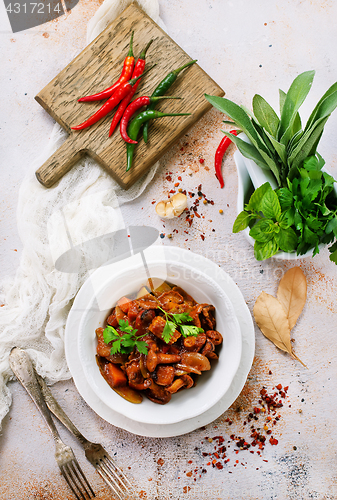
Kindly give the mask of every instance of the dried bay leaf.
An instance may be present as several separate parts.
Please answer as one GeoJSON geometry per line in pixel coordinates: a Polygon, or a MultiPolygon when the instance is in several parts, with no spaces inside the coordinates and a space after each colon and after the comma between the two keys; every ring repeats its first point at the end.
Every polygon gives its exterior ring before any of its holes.
{"type": "Polygon", "coordinates": [[[285,273],[280,282],[277,293],[277,298],[283,307],[288,319],[290,329],[292,329],[301,313],[305,304],[307,295],[307,282],[304,274],[300,267],[293,267],[285,273]]]}
{"type": "Polygon", "coordinates": [[[285,310],[279,301],[274,297],[264,292],[262,292],[256,301],[253,311],[256,323],[264,335],[270,340],[279,348],[284,351],[289,353],[293,358],[301,362],[302,365],[305,366],[299,358],[293,353],[290,337],[290,328],[288,319],[285,310]]]}

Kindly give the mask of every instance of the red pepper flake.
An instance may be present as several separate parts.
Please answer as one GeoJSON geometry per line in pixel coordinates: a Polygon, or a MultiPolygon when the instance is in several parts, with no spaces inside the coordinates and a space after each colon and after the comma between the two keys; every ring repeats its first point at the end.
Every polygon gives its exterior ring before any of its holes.
{"type": "Polygon", "coordinates": [[[196,217],[201,218],[199,214],[195,211],[195,213],[196,217]]]}
{"type": "Polygon", "coordinates": [[[202,233],[200,236],[203,241],[205,240],[205,237],[202,233]]]}
{"type": "Polygon", "coordinates": [[[180,183],[178,182],[173,185],[176,187],[178,187],[180,183]]]}
{"type": "Polygon", "coordinates": [[[201,158],[200,157],[199,161],[202,165],[203,164],[205,160],[201,158]]]}
{"type": "Polygon", "coordinates": [[[166,180],[170,182],[171,180],[172,182],[172,177],[168,175],[167,177],[166,175],[166,180]]]}
{"type": "Polygon", "coordinates": [[[178,176],[178,180],[181,181],[182,181],[182,177],[180,176],[178,176]]]}
{"type": "Polygon", "coordinates": [[[156,203],[156,200],[155,200],[151,202],[152,204],[156,203]]]}
{"type": "Polygon", "coordinates": [[[270,444],[272,445],[276,445],[278,444],[278,440],[272,437],[269,439],[270,444]]]}
{"type": "Polygon", "coordinates": [[[172,189],[173,190],[171,190],[168,192],[173,194],[177,192],[176,191],[172,189]]]}
{"type": "Polygon", "coordinates": [[[279,390],[283,389],[282,388],[282,385],[280,384],[279,384],[275,387],[279,390]]]}

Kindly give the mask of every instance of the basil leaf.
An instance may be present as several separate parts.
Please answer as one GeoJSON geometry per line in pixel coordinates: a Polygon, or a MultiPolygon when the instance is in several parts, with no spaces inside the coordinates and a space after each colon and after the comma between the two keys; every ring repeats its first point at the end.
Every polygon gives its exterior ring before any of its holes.
{"type": "Polygon", "coordinates": [[[246,205],[245,210],[249,211],[260,212],[261,210],[261,202],[266,192],[272,190],[271,186],[270,186],[269,182],[266,182],[254,191],[250,198],[249,203],[246,205]]]}
{"type": "Polygon", "coordinates": [[[291,252],[295,250],[297,246],[298,240],[297,236],[295,232],[292,228],[288,227],[290,228],[280,228],[280,229],[279,233],[275,235],[275,239],[279,246],[282,251],[287,252],[291,252]]]}
{"type": "Polygon", "coordinates": [[[263,260],[267,259],[271,257],[277,253],[279,247],[278,246],[275,239],[273,237],[273,239],[265,243],[255,241],[254,248],[254,253],[256,260],[260,261],[263,260]]]}
{"type": "Polygon", "coordinates": [[[293,203],[293,196],[289,189],[287,188],[281,188],[276,191],[279,200],[282,212],[285,211],[291,207],[292,207],[293,203]]]}
{"type": "Polygon", "coordinates": [[[256,118],[262,127],[264,127],[266,131],[270,134],[275,137],[277,132],[278,126],[280,121],[277,115],[271,106],[266,102],[264,98],[256,94],[253,98],[252,104],[254,113],[256,118]]]}
{"type": "Polygon", "coordinates": [[[249,224],[253,216],[245,211],[242,211],[237,217],[235,221],[232,229],[233,233],[237,233],[245,229],[249,224]]]}
{"type": "Polygon", "coordinates": [[[263,197],[261,203],[261,210],[266,217],[266,218],[270,219],[274,219],[278,220],[281,214],[281,208],[279,200],[276,193],[272,190],[268,190],[263,197]]]}
{"type": "Polygon", "coordinates": [[[262,242],[264,243],[269,241],[274,237],[275,229],[276,228],[275,224],[272,220],[268,219],[263,219],[259,221],[250,229],[249,235],[255,239],[257,241],[262,242]]]}

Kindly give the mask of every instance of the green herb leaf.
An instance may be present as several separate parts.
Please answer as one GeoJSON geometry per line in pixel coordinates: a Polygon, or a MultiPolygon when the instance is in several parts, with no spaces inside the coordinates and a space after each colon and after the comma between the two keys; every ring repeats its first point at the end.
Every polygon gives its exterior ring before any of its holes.
{"type": "Polygon", "coordinates": [[[119,324],[120,330],[128,333],[132,333],[137,331],[138,330],[134,330],[131,325],[130,326],[128,320],[125,320],[121,319],[120,321],[119,319],[119,324]]]}
{"type": "Polygon", "coordinates": [[[103,338],[105,343],[107,344],[114,340],[119,339],[120,337],[120,336],[113,326],[107,325],[103,332],[103,338]]]}
{"type": "Polygon", "coordinates": [[[188,322],[186,323],[193,321],[193,318],[187,313],[183,313],[179,314],[173,314],[171,315],[173,318],[176,324],[180,325],[183,323],[188,322]]]}
{"type": "Polygon", "coordinates": [[[265,243],[271,240],[274,236],[276,228],[274,221],[270,219],[263,219],[259,221],[250,229],[249,235],[255,239],[255,240],[260,242],[265,243]]]}
{"type": "Polygon", "coordinates": [[[330,247],[329,246],[330,257],[329,255],[330,260],[337,264],[337,242],[336,242],[330,247]]]}
{"type": "Polygon", "coordinates": [[[298,241],[298,237],[293,229],[289,227],[290,228],[280,228],[280,229],[279,233],[275,235],[275,239],[280,249],[285,252],[292,252],[296,249],[298,241]]]}
{"type": "Polygon", "coordinates": [[[108,344],[112,341],[111,350],[111,354],[122,353],[128,354],[133,351],[134,347],[138,347],[138,342],[141,347],[143,353],[147,354],[147,346],[145,353],[145,347],[147,343],[138,339],[141,338],[136,336],[137,329],[133,329],[133,327],[129,324],[128,320],[119,320],[119,328],[123,334],[120,334],[116,329],[109,325],[107,325],[103,332],[103,338],[105,343],[108,344]]]}
{"type": "Polygon", "coordinates": [[[256,260],[261,261],[269,258],[276,254],[279,248],[275,238],[274,238],[269,241],[265,243],[260,242],[256,241],[254,245],[254,253],[256,260]]]}
{"type": "Polygon", "coordinates": [[[177,326],[174,322],[167,320],[163,331],[161,336],[164,341],[164,342],[168,343],[170,340],[176,329],[176,325],[177,326]]]}
{"type": "Polygon", "coordinates": [[[243,230],[247,227],[253,216],[245,211],[242,211],[237,217],[234,223],[233,228],[233,233],[237,233],[243,230]]]}
{"type": "Polygon", "coordinates": [[[198,333],[203,333],[204,331],[203,329],[192,325],[182,325],[180,326],[181,334],[185,337],[192,336],[196,336],[200,334],[198,333]]]}
{"type": "Polygon", "coordinates": [[[271,106],[266,102],[264,98],[256,94],[253,98],[252,104],[254,113],[256,118],[261,125],[270,134],[275,137],[276,135],[279,124],[279,119],[277,115],[271,106]]]}
{"type": "Polygon", "coordinates": [[[282,213],[283,212],[289,209],[293,204],[293,196],[291,192],[288,188],[280,188],[280,189],[276,191],[280,204],[281,208],[282,213]]]}
{"type": "Polygon", "coordinates": [[[314,71],[307,71],[297,76],[292,83],[286,95],[282,110],[279,130],[278,136],[280,139],[290,126],[291,127],[294,121],[297,111],[304,101],[311,87],[315,73],[314,71]]]}
{"type": "Polygon", "coordinates": [[[247,211],[260,212],[261,210],[261,202],[263,198],[267,191],[271,191],[272,189],[268,181],[254,191],[250,198],[249,202],[246,206],[245,209],[247,211]]]}
{"type": "Polygon", "coordinates": [[[148,344],[144,341],[136,341],[135,343],[136,347],[141,354],[143,354],[147,355],[148,351],[148,344]]]}
{"type": "Polygon", "coordinates": [[[263,197],[261,203],[261,210],[266,217],[265,218],[278,220],[281,214],[281,208],[279,200],[277,194],[272,190],[268,190],[263,197]]]}

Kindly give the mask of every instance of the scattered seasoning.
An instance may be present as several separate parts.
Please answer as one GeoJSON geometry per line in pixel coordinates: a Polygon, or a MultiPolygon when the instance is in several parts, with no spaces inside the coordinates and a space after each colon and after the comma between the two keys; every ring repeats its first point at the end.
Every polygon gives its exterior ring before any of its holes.
{"type": "Polygon", "coordinates": [[[160,235],[160,239],[161,237],[162,239],[165,238],[165,234],[163,233],[161,233],[160,235]]]}
{"type": "Polygon", "coordinates": [[[221,208],[219,211],[220,214],[223,214],[223,210],[221,208]]]}
{"type": "Polygon", "coordinates": [[[205,160],[201,158],[199,160],[200,164],[203,164],[205,160]]]}
{"type": "MultiPolygon", "coordinates": [[[[238,436],[234,434],[227,436],[218,435],[211,437],[206,435],[201,442],[203,449],[196,447],[195,448],[199,455],[205,459],[205,463],[199,467],[195,468],[192,474],[187,473],[188,478],[194,476],[194,480],[207,472],[206,466],[221,470],[226,468],[228,473],[233,473],[229,470],[234,451],[234,457],[247,451],[251,454],[257,454],[264,462],[268,462],[263,456],[263,451],[266,446],[275,446],[279,443],[278,439],[273,436],[270,426],[275,426],[280,419],[279,409],[284,406],[282,400],[286,400],[288,387],[283,387],[278,383],[269,394],[267,389],[264,385],[260,391],[260,398],[257,405],[252,407],[249,412],[246,408],[247,414],[243,416],[244,408],[240,406],[237,410],[243,419],[243,423],[247,432],[246,437],[238,436]],[[232,444],[236,445],[234,449],[230,449],[232,444]]],[[[232,464],[235,467],[240,465],[246,468],[247,462],[243,462],[236,458],[232,464]]],[[[227,417],[224,422],[229,426],[233,424],[233,421],[227,417]]],[[[292,449],[297,450],[296,445],[292,449]]],[[[192,464],[191,459],[187,463],[192,464]]]]}

